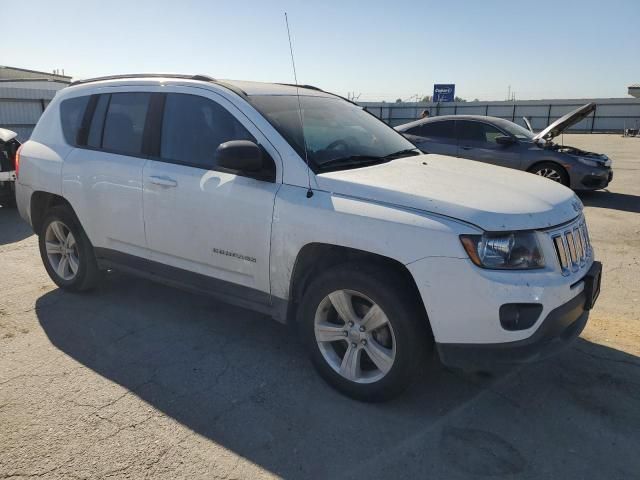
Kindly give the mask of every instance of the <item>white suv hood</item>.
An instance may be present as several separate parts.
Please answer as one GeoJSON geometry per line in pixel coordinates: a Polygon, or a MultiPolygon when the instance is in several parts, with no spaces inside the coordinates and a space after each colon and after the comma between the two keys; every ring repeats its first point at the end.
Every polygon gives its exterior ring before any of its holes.
{"type": "Polygon", "coordinates": [[[402,158],[381,165],[317,174],[318,188],[334,193],[444,215],[470,223],[489,231],[539,229],[558,225],[576,217],[582,208],[582,204],[570,189],[542,177],[510,169],[452,157],[431,154],[402,158]]]}

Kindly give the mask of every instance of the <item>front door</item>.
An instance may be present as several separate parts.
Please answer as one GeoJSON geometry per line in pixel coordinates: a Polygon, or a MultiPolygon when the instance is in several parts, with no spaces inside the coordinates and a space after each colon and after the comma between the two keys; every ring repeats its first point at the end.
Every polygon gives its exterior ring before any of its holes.
{"type": "MultiPolygon", "coordinates": [[[[269,261],[271,226],[274,202],[279,183],[251,178],[217,168],[214,158],[216,148],[222,143],[232,140],[251,140],[264,146],[267,143],[260,133],[229,101],[212,93],[210,97],[184,93],[176,86],[173,93],[166,93],[161,123],[158,158],[149,160],[145,166],[143,174],[145,228],[152,261],[176,269],[163,274],[181,277],[177,279],[206,290],[246,298],[262,303],[268,303],[270,291],[269,280],[269,261]]],[[[264,151],[268,161],[277,156],[277,151],[270,155],[264,151]]]]}
{"type": "Polygon", "coordinates": [[[495,140],[496,137],[505,135],[505,133],[493,126],[484,122],[468,120],[458,120],[456,123],[458,142],[458,156],[465,158],[510,168],[519,168],[520,164],[520,154],[516,144],[504,145],[498,144],[495,140]]]}

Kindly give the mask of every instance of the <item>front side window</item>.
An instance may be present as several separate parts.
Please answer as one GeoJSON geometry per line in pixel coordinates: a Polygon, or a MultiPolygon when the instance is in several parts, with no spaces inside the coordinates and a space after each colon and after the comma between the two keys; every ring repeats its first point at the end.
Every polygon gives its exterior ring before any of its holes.
{"type": "Polygon", "coordinates": [[[480,143],[486,143],[496,145],[496,137],[505,135],[502,131],[491,125],[483,122],[465,121],[458,121],[458,135],[461,141],[480,143]]]}
{"type": "Polygon", "coordinates": [[[233,140],[248,140],[256,142],[254,138],[234,116],[224,108],[212,100],[200,96],[185,94],[168,94],[165,102],[160,153],[163,159],[190,164],[201,168],[212,169],[215,165],[215,152],[220,144],[233,140]]]}
{"type": "Polygon", "coordinates": [[[515,137],[520,140],[532,140],[535,136],[535,134],[527,129],[517,124],[507,121],[500,123],[500,126],[509,133],[515,137]]]}
{"type": "Polygon", "coordinates": [[[305,142],[310,166],[316,171],[325,171],[329,169],[354,168],[376,162],[389,161],[391,156],[405,152],[415,155],[419,153],[414,145],[397,132],[372,115],[357,106],[336,97],[306,96],[299,97],[291,95],[253,95],[248,97],[249,101],[285,139],[300,156],[305,160],[305,142]],[[302,123],[301,120],[298,100],[302,107],[302,123]],[[304,134],[300,124],[304,124],[304,134]]]}
{"type": "Polygon", "coordinates": [[[78,133],[82,125],[85,111],[90,97],[88,96],[82,96],[68,99],[61,102],[60,106],[61,124],[65,140],[68,144],[76,146],[78,143],[78,133]]]}
{"type": "Polygon", "coordinates": [[[104,129],[102,141],[102,149],[126,155],[140,155],[142,152],[143,136],[149,102],[151,97],[151,93],[133,92],[131,93],[115,93],[111,95],[104,123],[104,129]]]}

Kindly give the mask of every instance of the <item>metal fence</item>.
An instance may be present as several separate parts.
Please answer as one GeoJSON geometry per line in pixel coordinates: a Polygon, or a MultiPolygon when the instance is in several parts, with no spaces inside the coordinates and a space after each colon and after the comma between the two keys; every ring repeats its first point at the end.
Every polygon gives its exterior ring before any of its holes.
{"type": "Polygon", "coordinates": [[[539,131],[565,114],[589,102],[597,103],[594,113],[569,129],[568,131],[576,133],[620,133],[626,128],[640,128],[640,99],[623,99],[594,99],[500,102],[480,102],[426,103],[379,103],[365,102],[359,103],[373,114],[393,127],[418,119],[423,110],[429,110],[430,116],[455,115],[479,115],[499,117],[526,127],[522,117],[528,117],[534,130],[539,131]]]}
{"type": "MultiPolygon", "coordinates": [[[[521,117],[528,117],[534,130],[538,131],[568,112],[588,102],[596,102],[596,109],[594,113],[569,129],[570,132],[608,133],[620,133],[626,128],[640,128],[640,99],[595,99],[499,102],[405,103],[362,102],[360,104],[373,114],[392,126],[396,126],[417,119],[423,110],[429,110],[431,116],[454,115],[486,115],[506,119],[526,127],[521,117]]],[[[7,88],[0,86],[0,127],[6,128],[16,131],[21,142],[28,139],[40,116],[56,92],[52,90],[24,88],[7,88]]]]}

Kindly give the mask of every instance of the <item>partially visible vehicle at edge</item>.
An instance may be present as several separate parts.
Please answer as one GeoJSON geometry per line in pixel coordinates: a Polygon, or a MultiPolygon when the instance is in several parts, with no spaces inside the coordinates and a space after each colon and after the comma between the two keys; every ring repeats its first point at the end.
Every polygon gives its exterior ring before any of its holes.
{"type": "Polygon", "coordinates": [[[17,192],[18,209],[39,236],[40,253],[46,270],[56,284],[69,291],[84,291],[98,284],[100,270],[117,269],[211,295],[298,325],[314,366],[326,381],[349,396],[368,401],[387,399],[403,391],[435,347],[444,365],[486,369],[497,363],[514,363],[542,359],[580,335],[599,292],[601,265],[595,261],[580,201],[573,192],[550,181],[516,171],[438,155],[422,155],[408,140],[354,103],[313,87],[217,80],[201,76],[136,75],[82,81],[59,92],[44,112],[29,141],[21,147],[17,192]]]}
{"type": "Polygon", "coordinates": [[[17,139],[17,134],[11,130],[0,128],[0,205],[5,206],[15,206],[16,155],[21,143],[17,139]]]}
{"type": "Polygon", "coordinates": [[[490,116],[468,115],[442,116],[420,120],[394,127],[424,152],[444,154],[530,172],[550,179],[576,190],[595,190],[605,188],[611,181],[613,177],[611,162],[607,155],[586,151],[573,147],[555,143],[552,140],[571,126],[582,120],[595,110],[595,103],[589,103],[565,115],[537,134],[533,133],[529,121],[525,119],[529,130],[507,120],[490,116]]]}

